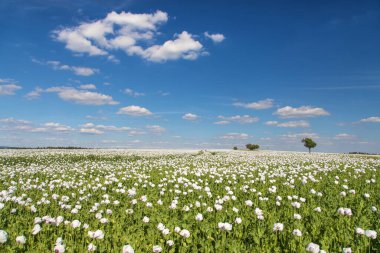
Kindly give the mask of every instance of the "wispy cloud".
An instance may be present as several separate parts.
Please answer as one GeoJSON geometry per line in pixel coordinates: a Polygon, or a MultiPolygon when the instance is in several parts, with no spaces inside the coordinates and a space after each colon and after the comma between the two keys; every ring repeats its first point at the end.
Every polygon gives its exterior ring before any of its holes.
{"type": "Polygon", "coordinates": [[[17,82],[12,79],[0,79],[0,95],[14,95],[18,90],[22,89],[22,87],[16,84],[16,83],[17,82]]]}
{"type": "Polygon", "coordinates": [[[376,117],[375,116],[366,118],[360,120],[360,122],[365,123],[380,123],[380,117],[376,117]]]}
{"type": "Polygon", "coordinates": [[[248,115],[237,115],[228,117],[224,116],[218,116],[218,119],[220,119],[220,121],[214,123],[217,124],[221,125],[225,124],[228,124],[232,122],[236,122],[241,124],[245,124],[254,123],[259,121],[259,118],[248,115]]]}
{"type": "Polygon", "coordinates": [[[39,64],[51,66],[54,70],[64,70],[73,72],[75,75],[82,76],[90,76],[99,72],[99,70],[95,68],[79,66],[72,66],[65,64],[64,64],[59,61],[55,61],[51,60],[47,61],[41,61],[33,58],[32,61],[39,64]]]}
{"type": "Polygon", "coordinates": [[[37,88],[26,95],[26,97],[30,99],[40,97],[41,93],[57,93],[60,98],[65,101],[73,102],[78,104],[91,105],[115,105],[120,103],[115,101],[111,96],[96,92],[85,90],[80,90],[72,87],[62,86],[60,87],[52,87],[45,89],[37,88]]]}
{"type": "Polygon", "coordinates": [[[219,137],[221,138],[219,139],[234,140],[245,140],[249,138],[249,135],[245,133],[228,133],[219,137]]]}
{"type": "Polygon", "coordinates": [[[271,108],[273,105],[274,100],[272,99],[264,99],[266,100],[262,100],[255,102],[245,103],[239,102],[235,102],[233,105],[237,107],[243,107],[243,108],[259,110],[271,108]]]}
{"type": "Polygon", "coordinates": [[[306,89],[319,90],[367,90],[380,89],[380,85],[354,85],[350,86],[336,86],[320,87],[316,87],[308,88],[306,89]]]}
{"type": "Polygon", "coordinates": [[[125,88],[127,89],[124,89],[123,93],[130,96],[135,97],[145,96],[145,93],[139,92],[136,91],[129,88],[125,88]]]}
{"type": "Polygon", "coordinates": [[[268,121],[264,124],[266,125],[271,126],[283,127],[285,128],[289,128],[304,127],[302,128],[310,127],[310,126],[309,122],[302,120],[298,121],[292,121],[284,122],[272,121],[268,121]]]}

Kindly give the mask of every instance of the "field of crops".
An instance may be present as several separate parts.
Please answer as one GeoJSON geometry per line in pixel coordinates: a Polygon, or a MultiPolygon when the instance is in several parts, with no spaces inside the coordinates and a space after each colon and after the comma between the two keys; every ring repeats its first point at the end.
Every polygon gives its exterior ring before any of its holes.
{"type": "Polygon", "coordinates": [[[216,152],[133,151],[119,150],[2,150],[0,154],[0,252],[142,252],[358,252],[380,252],[380,162],[379,158],[330,154],[315,154],[280,152],[246,152],[242,151],[216,152]]]}

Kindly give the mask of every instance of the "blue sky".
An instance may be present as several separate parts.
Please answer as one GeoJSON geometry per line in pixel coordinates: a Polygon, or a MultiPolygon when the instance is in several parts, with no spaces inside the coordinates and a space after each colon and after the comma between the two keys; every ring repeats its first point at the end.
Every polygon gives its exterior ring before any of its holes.
{"type": "Polygon", "coordinates": [[[305,150],[300,141],[303,137],[312,137],[318,143],[316,151],[339,152],[358,151],[379,152],[380,142],[380,61],[380,3],[376,1],[182,1],[80,1],[4,0],[0,5],[0,146],[65,146],[147,148],[221,148],[242,147],[247,143],[259,143],[264,149],[283,150],[305,150]]]}

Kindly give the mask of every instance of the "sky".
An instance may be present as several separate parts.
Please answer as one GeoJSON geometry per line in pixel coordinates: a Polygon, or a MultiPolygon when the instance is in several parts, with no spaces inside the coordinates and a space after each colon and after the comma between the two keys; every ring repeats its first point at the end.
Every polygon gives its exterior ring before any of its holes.
{"type": "Polygon", "coordinates": [[[242,148],[248,143],[257,143],[263,149],[305,151],[301,139],[307,137],[314,139],[317,144],[316,152],[380,152],[380,2],[368,0],[358,1],[318,1],[190,0],[177,1],[157,0],[72,1],[64,0],[2,0],[0,7],[0,146],[72,146],[106,148],[129,148],[230,149],[235,146],[242,148]]]}

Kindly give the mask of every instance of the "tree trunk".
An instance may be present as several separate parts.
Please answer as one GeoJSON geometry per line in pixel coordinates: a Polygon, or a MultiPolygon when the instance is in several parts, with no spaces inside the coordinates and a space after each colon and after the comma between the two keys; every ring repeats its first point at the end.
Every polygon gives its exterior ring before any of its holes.
{"type": "Polygon", "coordinates": [[[309,148],[309,155],[311,152],[311,148],[309,148]]]}

